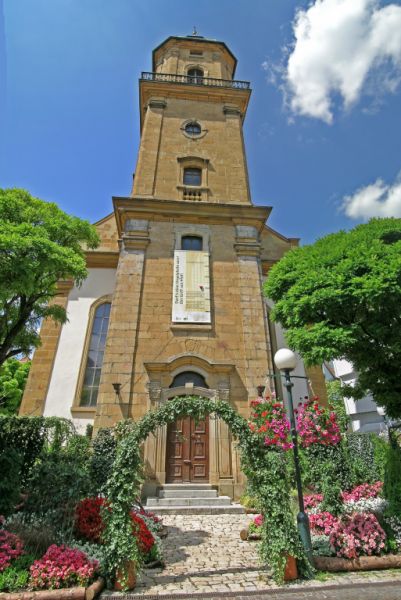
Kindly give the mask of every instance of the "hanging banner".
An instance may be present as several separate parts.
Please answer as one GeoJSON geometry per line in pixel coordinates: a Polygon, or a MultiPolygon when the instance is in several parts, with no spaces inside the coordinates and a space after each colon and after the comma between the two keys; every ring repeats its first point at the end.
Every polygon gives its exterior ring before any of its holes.
{"type": "Polygon", "coordinates": [[[172,321],[178,323],[192,322],[211,323],[210,306],[209,254],[206,252],[177,250],[174,254],[174,270],[173,293],[172,321]]]}

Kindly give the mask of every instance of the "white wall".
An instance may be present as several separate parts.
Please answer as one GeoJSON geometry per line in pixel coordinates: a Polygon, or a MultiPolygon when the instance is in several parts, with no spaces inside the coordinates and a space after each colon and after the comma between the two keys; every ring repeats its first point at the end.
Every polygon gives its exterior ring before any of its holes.
{"type": "MultiPolygon", "coordinates": [[[[304,397],[310,395],[310,391],[308,388],[306,374],[302,359],[297,353],[297,358],[298,360],[296,369],[291,372],[292,382],[294,386],[292,390],[293,396],[294,409],[300,401],[303,401],[304,397]],[[302,377],[299,379],[296,377],[302,377]]],[[[280,324],[274,323],[273,325],[275,329],[277,344],[277,349],[290,347],[286,341],[283,329],[280,324]]]]}
{"type": "MultiPolygon", "coordinates": [[[[367,432],[372,431],[378,432],[384,428],[384,418],[378,413],[376,404],[371,396],[368,395],[359,400],[354,400],[352,397],[344,399],[346,409],[351,421],[353,431],[367,432]]],[[[332,364],[336,377],[340,378],[343,383],[351,386],[355,385],[356,379],[356,374],[351,363],[345,360],[334,360],[332,364]]]]}
{"type": "MultiPolygon", "coordinates": [[[[90,308],[94,301],[103,296],[114,293],[116,269],[89,269],[89,275],[80,288],[73,287],[69,295],[67,310],[68,321],[62,328],[56,355],[51,379],[44,409],[44,416],[57,416],[71,419],[71,408],[75,394],[84,346],[90,308]]],[[[73,421],[79,432],[84,433],[87,423],[92,423],[93,419],[74,418],[73,421]]]]}
{"type": "MultiPolygon", "coordinates": [[[[298,379],[295,377],[291,380],[294,385],[292,390],[293,394],[293,399],[294,409],[297,405],[306,396],[310,395],[308,388],[305,369],[301,357],[297,354],[298,361],[296,369],[290,374],[293,376],[301,377],[298,379]]],[[[270,321],[270,325],[274,330],[277,343],[277,350],[281,348],[287,348],[289,347],[285,337],[284,331],[280,324],[270,321]]],[[[264,299],[268,308],[268,312],[273,306],[273,301],[269,299],[264,299]]],[[[285,388],[283,388],[284,392],[284,401],[287,402],[286,393],[287,395],[285,388]]],[[[276,350],[273,348],[273,358],[276,350]]]]}

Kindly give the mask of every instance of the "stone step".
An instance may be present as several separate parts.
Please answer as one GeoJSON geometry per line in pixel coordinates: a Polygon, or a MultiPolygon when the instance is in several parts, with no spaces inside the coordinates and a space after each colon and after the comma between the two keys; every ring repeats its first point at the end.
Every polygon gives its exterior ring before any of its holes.
{"type": "Polygon", "coordinates": [[[188,497],[178,497],[180,498],[173,497],[167,498],[151,497],[147,498],[146,508],[153,510],[154,507],[171,506],[230,506],[231,502],[231,498],[228,496],[220,496],[218,497],[210,498],[188,497]]]}
{"type": "Polygon", "coordinates": [[[212,485],[207,483],[174,483],[170,484],[164,484],[161,488],[161,489],[168,490],[175,490],[173,489],[181,490],[185,489],[202,490],[207,490],[214,489],[212,485]]]}
{"type": "Polygon", "coordinates": [[[151,512],[157,515],[162,516],[168,514],[178,515],[182,514],[182,515],[221,514],[244,514],[245,512],[244,508],[240,505],[236,504],[232,504],[227,506],[201,506],[197,505],[189,506],[164,506],[152,507],[151,512]]]}
{"type": "Polygon", "coordinates": [[[163,488],[158,491],[158,497],[161,498],[217,498],[217,490],[213,489],[194,489],[190,488],[182,489],[183,488],[175,489],[169,489],[163,488]]]}

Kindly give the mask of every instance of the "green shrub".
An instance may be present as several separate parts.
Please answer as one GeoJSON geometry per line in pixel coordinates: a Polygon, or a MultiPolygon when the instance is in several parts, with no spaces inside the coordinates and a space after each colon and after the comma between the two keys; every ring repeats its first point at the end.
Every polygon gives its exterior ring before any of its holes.
{"type": "Polygon", "coordinates": [[[383,439],[378,437],[376,433],[361,433],[355,432],[347,435],[348,447],[353,460],[352,462],[355,484],[368,483],[373,483],[379,480],[383,480],[386,456],[385,456],[387,444],[383,439]]]}
{"type": "Polygon", "coordinates": [[[375,434],[371,434],[371,440],[373,445],[374,453],[374,462],[378,477],[378,480],[384,481],[385,472],[388,455],[389,448],[389,444],[387,440],[380,436],[375,434]]]}
{"type": "Polygon", "coordinates": [[[35,461],[42,449],[45,439],[46,432],[45,427],[45,419],[42,417],[26,417],[8,416],[0,415],[0,456],[11,448],[18,452],[22,459],[20,467],[20,471],[21,485],[23,486],[35,461]]]}
{"type": "Polygon", "coordinates": [[[300,450],[302,469],[303,485],[320,493],[325,493],[330,486],[334,483],[338,484],[342,490],[351,489],[354,484],[354,476],[352,470],[352,463],[346,442],[343,441],[336,445],[325,446],[318,444],[314,444],[306,448],[300,450]]]}
{"type": "Polygon", "coordinates": [[[116,453],[116,440],[114,434],[114,429],[110,428],[104,428],[99,430],[92,446],[93,450],[90,466],[90,476],[92,484],[92,491],[96,494],[105,493],[107,480],[111,473],[116,453]]]}
{"type": "Polygon", "coordinates": [[[75,506],[78,501],[90,492],[89,469],[89,440],[84,436],[75,435],[71,437],[63,447],[57,441],[53,441],[51,449],[44,449],[34,466],[28,484],[28,496],[25,507],[25,511],[39,515],[43,515],[51,511],[55,527],[67,535],[72,532],[75,506]]]}
{"type": "Polygon", "coordinates": [[[389,449],[385,472],[383,492],[385,497],[389,503],[385,514],[401,517],[401,449],[397,444],[392,444],[389,449]]]}
{"type": "Polygon", "coordinates": [[[7,447],[0,455],[0,471],[1,475],[0,480],[0,514],[7,516],[12,513],[20,497],[20,474],[22,463],[22,456],[17,450],[7,447]]]}
{"type": "Polygon", "coordinates": [[[0,572],[0,592],[15,592],[27,587],[28,581],[30,574],[28,570],[24,570],[18,569],[12,566],[6,569],[2,572],[0,572]]]}
{"type": "Polygon", "coordinates": [[[312,534],[311,539],[312,542],[313,554],[317,556],[335,556],[335,552],[331,546],[329,540],[328,536],[324,535],[318,535],[312,534]]]}

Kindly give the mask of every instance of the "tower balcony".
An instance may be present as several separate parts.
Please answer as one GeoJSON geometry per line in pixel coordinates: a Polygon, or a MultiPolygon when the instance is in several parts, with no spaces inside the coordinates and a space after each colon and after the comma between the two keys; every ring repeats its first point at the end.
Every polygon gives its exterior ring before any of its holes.
{"type": "Polygon", "coordinates": [[[142,72],[141,77],[141,81],[148,81],[200,86],[206,86],[244,90],[250,90],[250,82],[237,80],[228,80],[213,78],[202,76],[198,76],[180,75],[167,73],[149,72],[142,72]]]}

